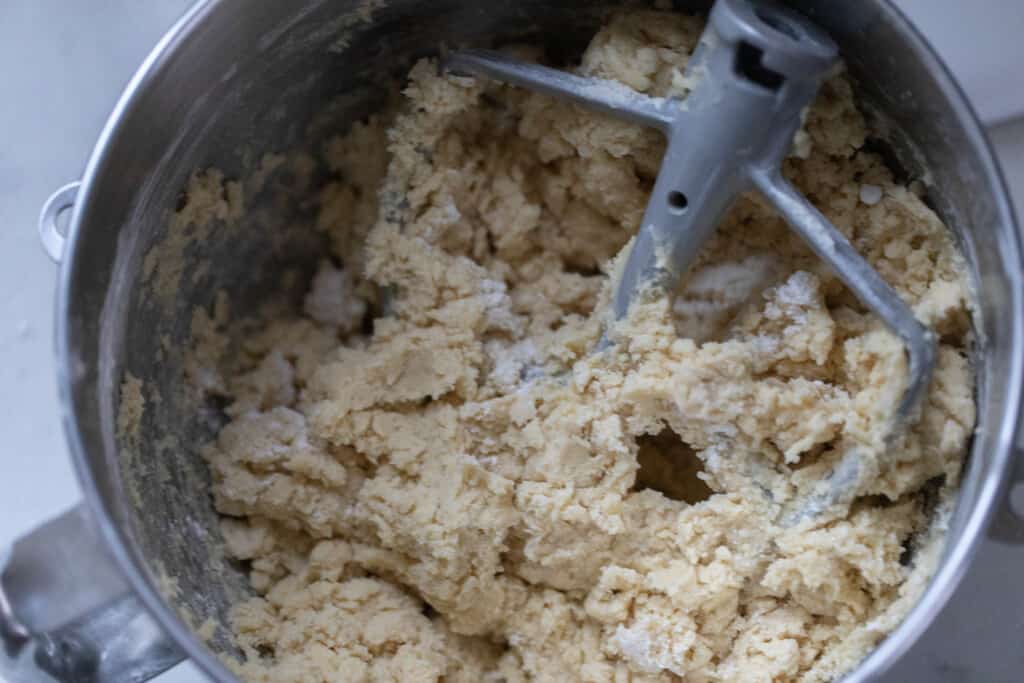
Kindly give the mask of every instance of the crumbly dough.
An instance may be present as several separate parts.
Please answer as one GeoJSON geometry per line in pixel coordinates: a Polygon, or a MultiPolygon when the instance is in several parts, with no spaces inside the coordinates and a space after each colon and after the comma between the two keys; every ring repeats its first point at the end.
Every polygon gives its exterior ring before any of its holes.
{"type": "Polygon", "coordinates": [[[185,189],[187,200],[171,217],[165,237],[146,253],[143,263],[143,277],[156,299],[166,305],[174,301],[186,269],[186,250],[190,244],[205,241],[217,224],[235,224],[244,214],[243,191],[242,184],[236,181],[227,181],[220,170],[211,169],[205,172],[196,172],[191,175],[185,189]]]}
{"type": "MultiPolygon", "coordinates": [[[[387,123],[372,118],[326,146],[325,161],[337,177],[321,193],[318,226],[332,236],[335,260],[322,263],[300,317],[274,319],[242,341],[238,366],[226,374],[191,372],[230,396],[230,422],[206,452],[229,553],[249,563],[255,597],[233,609],[234,628],[247,660],[231,664],[247,681],[731,681],[830,681],[852,668],[906,614],[928,579],[942,539],[931,523],[953,496],[974,420],[968,290],[964,268],[947,228],[866,146],[868,132],[842,72],[826,81],[784,172],[835,224],[940,337],[937,368],[919,420],[889,445],[883,441],[907,373],[902,346],[757,197],[739,199],[675,295],[636,305],[627,321],[610,326],[606,313],[616,270],[640,219],[665,145],[657,133],[497,83],[442,76],[424,61],[411,70],[402,111],[387,123]],[[789,516],[851,450],[865,458],[854,499],[813,514],[789,516]],[[595,352],[606,325],[612,346],[595,352]]],[[[683,69],[702,28],[701,20],[672,13],[642,12],[617,16],[592,40],[579,69],[658,97],[685,93],[683,69]]]]}

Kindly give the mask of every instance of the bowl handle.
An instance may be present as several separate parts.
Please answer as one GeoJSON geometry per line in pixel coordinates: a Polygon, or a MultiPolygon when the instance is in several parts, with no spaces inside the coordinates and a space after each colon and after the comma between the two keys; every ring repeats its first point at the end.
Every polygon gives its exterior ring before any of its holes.
{"type": "Polygon", "coordinates": [[[72,209],[81,183],[76,181],[62,186],[51,194],[41,209],[38,224],[39,237],[44,249],[53,261],[59,263],[62,257],[67,236],[65,232],[66,227],[62,229],[59,218],[63,214],[72,209]]]}
{"type": "Polygon", "coordinates": [[[135,683],[149,680],[185,657],[155,622],[114,565],[84,506],[80,504],[17,540],[10,548],[0,549],[0,679],[12,683],[135,683]]]}

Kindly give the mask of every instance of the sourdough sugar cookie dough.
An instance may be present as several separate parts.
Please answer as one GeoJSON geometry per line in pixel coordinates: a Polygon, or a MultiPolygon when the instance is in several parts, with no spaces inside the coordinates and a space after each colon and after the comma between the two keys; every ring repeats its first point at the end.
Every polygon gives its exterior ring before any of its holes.
{"type": "MultiPolygon", "coordinates": [[[[439,75],[435,63],[421,62],[411,70],[400,112],[386,123],[372,118],[327,145],[323,154],[336,179],[320,193],[318,226],[331,236],[334,251],[313,280],[302,315],[272,320],[243,341],[238,368],[215,378],[229,398],[230,422],[206,451],[229,553],[249,563],[255,597],[233,608],[233,627],[247,659],[231,664],[246,681],[830,681],[850,669],[902,619],[930,577],[942,538],[930,523],[953,496],[974,420],[968,289],[964,267],[947,228],[865,145],[869,133],[842,72],[825,82],[784,173],[832,220],[940,339],[937,368],[919,420],[888,447],[882,441],[907,374],[902,346],[756,196],[739,199],[675,295],[635,306],[628,320],[609,329],[613,346],[597,354],[617,266],[637,228],[664,149],[659,134],[509,86],[439,75]],[[811,491],[852,447],[870,455],[853,503],[786,523],[785,511],[811,491]]],[[[641,12],[618,15],[594,37],[578,69],[658,97],[684,94],[683,69],[703,27],[699,19],[669,13],[641,12]]]]}

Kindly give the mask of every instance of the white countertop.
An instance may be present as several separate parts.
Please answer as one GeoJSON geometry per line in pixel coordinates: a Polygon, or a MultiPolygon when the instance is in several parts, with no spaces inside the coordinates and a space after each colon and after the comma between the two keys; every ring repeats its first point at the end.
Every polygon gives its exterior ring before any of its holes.
{"type": "MultiPolygon", "coordinates": [[[[0,184],[0,333],[0,432],[4,437],[3,459],[0,463],[0,549],[22,533],[73,504],[79,495],[67,456],[57,412],[52,345],[52,310],[56,267],[41,251],[35,233],[37,212],[50,191],[78,177],[100,129],[121,88],[161,34],[187,6],[190,0],[92,0],[88,3],[63,0],[1,0],[0,5],[0,184]]],[[[1024,548],[1012,549],[988,544],[960,590],[928,634],[890,677],[892,681],[1012,683],[1024,679],[1024,586],[1024,548]]],[[[947,60],[985,121],[993,123],[1024,116],[1024,81],[1019,74],[1024,55],[1024,0],[897,0],[947,60]]],[[[1024,205],[1024,122],[1024,118],[993,128],[992,134],[1019,207],[1024,205]]],[[[184,663],[159,678],[159,683],[181,683],[205,680],[193,666],[184,663]]]]}

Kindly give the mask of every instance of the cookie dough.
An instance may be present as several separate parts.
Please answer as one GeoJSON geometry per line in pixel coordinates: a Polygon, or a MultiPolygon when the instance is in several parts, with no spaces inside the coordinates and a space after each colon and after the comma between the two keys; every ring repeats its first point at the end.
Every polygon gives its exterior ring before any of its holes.
{"type": "MultiPolygon", "coordinates": [[[[241,354],[222,382],[231,421],[206,451],[228,551],[249,565],[255,597],[235,607],[232,621],[246,661],[231,665],[250,682],[363,681],[831,681],[850,669],[902,619],[932,572],[942,536],[932,523],[955,493],[974,414],[968,289],[963,262],[945,225],[871,150],[868,130],[841,71],[826,80],[784,173],[826,214],[939,337],[938,366],[919,420],[892,443],[884,443],[889,418],[905,384],[906,364],[902,346],[755,195],[738,200],[675,295],[635,306],[628,320],[610,325],[607,313],[615,272],[640,220],[665,145],[659,134],[502,84],[440,75],[426,60],[412,68],[398,115],[363,122],[325,147],[323,159],[336,178],[320,193],[318,225],[333,241],[299,316],[270,320],[242,342],[241,354]],[[852,448],[870,463],[852,502],[787,522],[786,512],[819,484],[852,448]],[[595,352],[606,327],[613,344],[595,352]]],[[[577,69],[658,97],[684,94],[683,69],[703,26],[700,19],[672,13],[642,12],[618,15],[595,36],[577,69]]],[[[204,204],[190,195],[185,212],[204,204]]]]}

